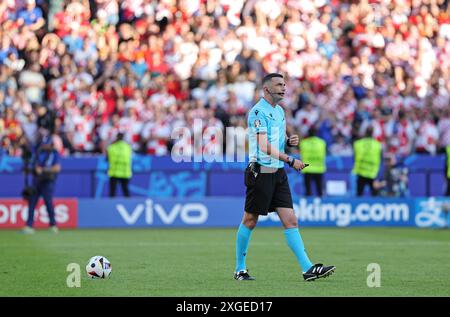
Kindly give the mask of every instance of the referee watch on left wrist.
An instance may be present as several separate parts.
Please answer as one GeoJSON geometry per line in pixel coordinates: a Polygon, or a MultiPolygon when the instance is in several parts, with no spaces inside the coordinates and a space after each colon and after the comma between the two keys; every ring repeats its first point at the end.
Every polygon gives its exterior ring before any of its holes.
{"type": "Polygon", "coordinates": [[[287,162],[290,167],[293,167],[295,160],[295,158],[291,156],[288,156],[287,158],[287,162]]]}

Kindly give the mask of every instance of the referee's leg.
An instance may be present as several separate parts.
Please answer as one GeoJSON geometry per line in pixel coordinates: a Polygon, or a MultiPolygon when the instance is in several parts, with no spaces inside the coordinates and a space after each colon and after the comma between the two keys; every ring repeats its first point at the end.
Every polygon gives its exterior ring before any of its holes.
{"type": "Polygon", "coordinates": [[[250,213],[245,211],[242,221],[238,229],[236,239],[236,258],[235,278],[239,280],[239,276],[236,275],[240,272],[244,272],[247,274],[246,258],[247,254],[252,231],[255,227],[257,223],[259,215],[255,213],[250,213]]]}
{"type": "Polygon", "coordinates": [[[256,226],[259,216],[258,214],[254,213],[250,213],[245,211],[244,214],[242,221],[243,224],[248,228],[252,230],[256,226]]]}
{"type": "Polygon", "coordinates": [[[298,229],[298,221],[296,216],[292,208],[278,207],[277,206],[276,210],[281,221],[285,229],[284,231],[286,240],[288,245],[292,251],[295,255],[303,273],[307,272],[313,265],[308,256],[305,250],[305,247],[302,238],[298,229]]]}

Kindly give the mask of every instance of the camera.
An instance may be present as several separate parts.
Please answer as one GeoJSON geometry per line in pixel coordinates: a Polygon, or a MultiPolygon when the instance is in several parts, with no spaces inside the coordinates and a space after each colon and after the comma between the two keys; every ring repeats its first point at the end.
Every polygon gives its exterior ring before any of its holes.
{"type": "Polygon", "coordinates": [[[21,194],[24,200],[29,201],[30,198],[35,194],[36,190],[33,186],[25,186],[21,194]]]}

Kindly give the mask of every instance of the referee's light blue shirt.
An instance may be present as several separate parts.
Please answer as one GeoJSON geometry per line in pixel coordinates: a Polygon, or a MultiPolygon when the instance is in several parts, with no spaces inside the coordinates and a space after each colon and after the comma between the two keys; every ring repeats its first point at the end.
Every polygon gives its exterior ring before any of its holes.
{"type": "Polygon", "coordinates": [[[266,133],[271,147],[276,148],[281,152],[284,152],[285,147],[286,125],[284,111],[278,104],[274,107],[263,98],[261,98],[251,109],[248,114],[249,153],[249,162],[257,162],[262,165],[267,167],[278,168],[284,167],[284,162],[274,158],[261,151],[257,143],[257,133],[266,133]]]}

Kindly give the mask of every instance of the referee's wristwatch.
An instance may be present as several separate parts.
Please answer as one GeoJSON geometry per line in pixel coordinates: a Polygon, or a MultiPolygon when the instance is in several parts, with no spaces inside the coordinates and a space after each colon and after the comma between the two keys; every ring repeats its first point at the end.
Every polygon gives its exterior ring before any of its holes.
{"type": "Polygon", "coordinates": [[[295,158],[291,156],[288,156],[287,160],[289,161],[287,162],[290,167],[293,167],[295,160],[295,158]]]}

